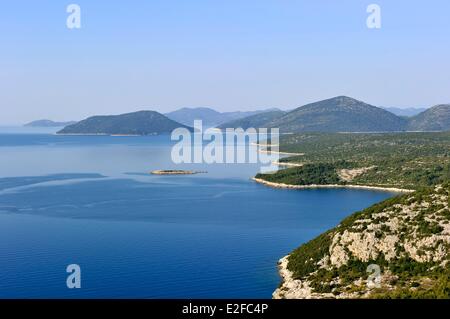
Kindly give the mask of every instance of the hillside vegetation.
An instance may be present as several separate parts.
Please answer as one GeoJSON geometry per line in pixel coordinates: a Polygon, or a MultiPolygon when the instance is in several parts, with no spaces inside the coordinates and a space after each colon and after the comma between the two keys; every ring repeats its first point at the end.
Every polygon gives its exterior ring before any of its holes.
{"type": "Polygon", "coordinates": [[[281,262],[284,283],[273,295],[277,298],[450,298],[450,219],[449,200],[450,184],[446,183],[410,194],[396,197],[354,214],[343,221],[339,225],[295,250],[281,262]],[[377,267],[381,272],[372,281],[370,267],[377,267]]]}

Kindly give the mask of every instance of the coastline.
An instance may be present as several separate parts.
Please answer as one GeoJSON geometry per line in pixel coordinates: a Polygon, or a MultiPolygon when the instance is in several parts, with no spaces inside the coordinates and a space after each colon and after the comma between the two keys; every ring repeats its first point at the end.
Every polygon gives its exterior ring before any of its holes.
{"type": "Polygon", "coordinates": [[[317,293],[313,292],[313,289],[309,286],[309,282],[296,279],[293,278],[293,273],[287,268],[288,262],[289,254],[278,261],[278,268],[279,274],[282,279],[280,286],[274,291],[272,295],[272,299],[322,299],[351,298],[351,294],[344,294],[339,297],[337,297],[331,293],[317,293]]]}
{"type": "Polygon", "coordinates": [[[390,187],[371,186],[365,185],[341,185],[335,184],[319,185],[315,184],[309,185],[292,185],[288,184],[271,182],[260,179],[253,177],[252,180],[258,183],[271,187],[275,188],[290,189],[318,189],[322,188],[326,189],[333,188],[361,189],[370,190],[387,191],[392,192],[407,193],[411,193],[415,191],[415,190],[390,187]]]}
{"type": "MultiPolygon", "coordinates": [[[[296,283],[292,277],[292,272],[287,269],[289,254],[279,260],[277,264],[278,272],[282,280],[282,281],[278,288],[274,291],[272,295],[272,299],[285,299],[290,297],[289,292],[293,290],[297,286],[301,286],[300,282],[296,283]]],[[[302,299],[306,299],[305,295],[302,299]]]]}
{"type": "Polygon", "coordinates": [[[272,163],[273,165],[289,167],[301,167],[305,164],[296,163],[282,162],[277,161],[273,161],[272,163]]]}

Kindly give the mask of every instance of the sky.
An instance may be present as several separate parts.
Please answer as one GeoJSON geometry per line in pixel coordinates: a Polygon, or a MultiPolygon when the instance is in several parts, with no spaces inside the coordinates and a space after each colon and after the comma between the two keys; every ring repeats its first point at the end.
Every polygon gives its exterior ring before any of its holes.
{"type": "Polygon", "coordinates": [[[132,0],[126,1],[114,0],[47,0],[33,0],[0,1],[0,124],[17,124],[43,118],[58,120],[79,120],[95,114],[118,114],[145,109],[167,112],[183,107],[211,107],[220,111],[253,110],[274,107],[290,109],[312,102],[340,95],[347,95],[377,106],[394,107],[425,107],[450,102],[450,0],[415,1],[411,0],[308,0],[132,0]],[[368,4],[377,3],[381,9],[381,29],[369,29],[366,25],[368,4]],[[67,5],[77,3],[81,9],[81,29],[67,29],[67,5]]]}

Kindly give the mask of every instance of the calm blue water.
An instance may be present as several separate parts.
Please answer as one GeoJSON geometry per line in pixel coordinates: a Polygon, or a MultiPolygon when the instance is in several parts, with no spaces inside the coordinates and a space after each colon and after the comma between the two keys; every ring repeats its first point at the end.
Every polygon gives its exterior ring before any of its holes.
{"type": "Polygon", "coordinates": [[[349,190],[275,190],[256,184],[249,180],[258,170],[258,165],[173,165],[170,160],[171,144],[167,136],[151,137],[59,136],[10,130],[0,134],[0,298],[46,298],[51,297],[68,298],[269,298],[279,283],[276,265],[277,260],[301,244],[333,226],[352,212],[389,197],[392,193],[349,190]],[[190,169],[207,169],[209,174],[182,177],[170,176],[150,176],[147,171],[167,168],[190,169]],[[74,290],[66,288],[66,265],[80,264],[82,271],[82,288],[74,290]]]}

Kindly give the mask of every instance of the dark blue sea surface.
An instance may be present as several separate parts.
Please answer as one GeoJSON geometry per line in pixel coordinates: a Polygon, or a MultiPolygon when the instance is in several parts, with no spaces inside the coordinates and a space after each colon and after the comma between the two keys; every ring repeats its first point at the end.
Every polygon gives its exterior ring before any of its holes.
{"type": "Polygon", "coordinates": [[[336,189],[306,190],[284,190],[267,188],[249,180],[260,170],[257,164],[175,165],[170,161],[171,143],[169,136],[141,137],[76,136],[10,132],[0,135],[0,298],[270,298],[280,279],[277,273],[277,260],[308,240],[339,223],[347,215],[394,195],[387,192],[336,189]],[[207,174],[184,176],[154,176],[147,173],[153,169],[207,169],[207,174]],[[82,289],[67,289],[66,284],[68,264],[80,264],[82,275],[82,289]]]}

